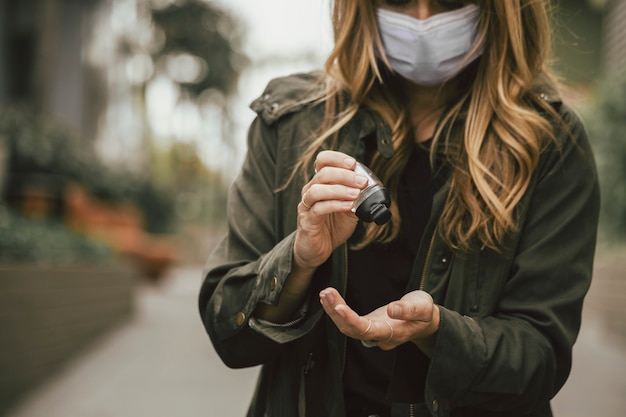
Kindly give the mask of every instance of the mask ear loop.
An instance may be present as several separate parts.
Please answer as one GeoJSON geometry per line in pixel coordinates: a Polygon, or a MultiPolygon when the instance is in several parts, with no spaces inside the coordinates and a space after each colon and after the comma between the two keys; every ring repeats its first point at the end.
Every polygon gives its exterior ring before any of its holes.
{"type": "MultiPolygon", "coordinates": [[[[461,65],[465,68],[466,67],[477,58],[482,55],[486,38],[485,31],[479,31],[481,24],[482,20],[479,15],[474,32],[474,43],[472,48],[466,55],[463,60],[461,65]]],[[[480,10],[482,11],[482,7],[480,10]]]]}
{"type": "Polygon", "coordinates": [[[378,21],[375,16],[373,19],[373,27],[375,27],[375,36],[373,40],[373,56],[374,58],[371,63],[371,66],[377,80],[381,83],[383,82],[382,75],[378,64],[378,60],[382,61],[386,67],[389,71],[393,71],[390,65],[385,52],[384,47],[380,33],[378,25],[378,21]]]}

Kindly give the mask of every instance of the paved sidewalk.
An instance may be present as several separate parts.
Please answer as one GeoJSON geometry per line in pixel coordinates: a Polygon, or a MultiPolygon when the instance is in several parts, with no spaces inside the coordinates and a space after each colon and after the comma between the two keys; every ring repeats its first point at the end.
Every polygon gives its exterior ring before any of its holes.
{"type": "MultiPolygon", "coordinates": [[[[201,271],[196,268],[181,268],[174,271],[168,279],[159,286],[143,286],[138,289],[136,314],[130,322],[109,335],[82,356],[73,361],[58,375],[26,398],[8,417],[244,417],[258,369],[230,370],[220,362],[203,330],[196,308],[196,298],[201,271]]],[[[602,315],[587,308],[582,331],[575,349],[574,365],[570,379],[553,404],[556,417],[623,417],[626,413],[626,346],[607,334],[602,315]]]]}
{"type": "Polygon", "coordinates": [[[179,268],[159,286],[143,285],[138,288],[135,314],[131,321],[104,338],[92,349],[72,362],[56,377],[30,395],[8,417],[229,417],[244,416],[254,385],[258,369],[230,370],[217,357],[203,328],[197,311],[196,300],[201,273],[197,268],[179,268]]]}

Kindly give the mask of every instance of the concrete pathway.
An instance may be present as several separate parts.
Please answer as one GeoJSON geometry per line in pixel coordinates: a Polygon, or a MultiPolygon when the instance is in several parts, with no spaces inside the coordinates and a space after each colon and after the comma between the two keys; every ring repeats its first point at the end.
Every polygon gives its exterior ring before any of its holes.
{"type": "Polygon", "coordinates": [[[196,268],[176,269],[160,286],[142,285],[137,290],[136,311],[131,321],[102,339],[98,344],[71,363],[53,379],[32,393],[8,417],[173,417],[244,416],[255,382],[258,369],[232,370],[223,365],[215,353],[205,333],[197,311],[196,298],[200,281],[200,270],[196,268]]]}
{"type": "MultiPolygon", "coordinates": [[[[180,268],[173,271],[170,277],[159,286],[141,285],[137,292],[136,312],[132,320],[107,336],[89,350],[69,364],[62,372],[33,392],[6,417],[244,417],[254,385],[258,369],[230,370],[221,363],[204,332],[196,308],[196,298],[200,280],[200,270],[196,268],[180,268]]],[[[587,308],[582,331],[575,349],[574,365],[570,379],[553,404],[555,417],[623,417],[626,413],[626,344],[608,334],[601,314],[587,308]]]]}

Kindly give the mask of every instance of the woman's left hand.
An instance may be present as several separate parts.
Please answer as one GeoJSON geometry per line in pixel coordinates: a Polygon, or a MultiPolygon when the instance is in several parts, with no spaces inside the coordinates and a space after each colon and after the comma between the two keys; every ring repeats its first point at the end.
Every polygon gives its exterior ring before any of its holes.
{"type": "Polygon", "coordinates": [[[428,293],[416,290],[408,293],[398,300],[381,307],[364,316],[360,316],[349,307],[336,289],[330,287],[320,291],[320,301],[324,309],[341,332],[347,336],[356,339],[360,339],[366,347],[377,346],[384,350],[389,350],[409,341],[413,342],[424,351],[427,355],[431,356],[434,343],[434,336],[439,327],[439,310],[428,293]]]}

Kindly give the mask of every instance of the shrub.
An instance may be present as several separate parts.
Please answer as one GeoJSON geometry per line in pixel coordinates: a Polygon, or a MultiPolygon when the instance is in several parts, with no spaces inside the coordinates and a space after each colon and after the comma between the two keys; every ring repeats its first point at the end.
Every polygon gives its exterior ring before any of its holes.
{"type": "Polygon", "coordinates": [[[0,205],[0,262],[9,262],[47,264],[108,263],[114,259],[114,255],[111,249],[104,244],[72,232],[59,221],[47,219],[28,219],[13,212],[4,205],[0,205]]]}
{"type": "Polygon", "coordinates": [[[175,225],[174,198],[164,191],[159,189],[150,178],[141,177],[123,168],[108,166],[97,156],[90,141],[80,140],[64,127],[23,108],[0,108],[0,140],[5,141],[8,154],[8,168],[6,188],[4,198],[9,200],[21,192],[26,183],[35,181],[37,186],[45,188],[52,198],[58,201],[63,199],[63,191],[66,185],[71,182],[79,183],[93,195],[103,200],[128,202],[137,206],[144,216],[146,230],[155,233],[173,232],[175,225]]]}
{"type": "MultiPolygon", "coordinates": [[[[0,159],[0,189],[2,209],[0,216],[0,261],[60,263],[103,261],[111,258],[112,251],[121,249],[115,246],[107,247],[116,243],[91,232],[93,228],[71,230],[69,191],[77,183],[91,198],[112,210],[117,207],[125,207],[137,212],[134,235],[142,237],[142,249],[155,247],[150,234],[168,234],[175,230],[175,208],[173,196],[159,189],[150,177],[141,177],[119,167],[111,167],[102,162],[89,141],[79,140],[67,129],[53,121],[37,115],[24,108],[0,108],[0,150],[4,157],[0,159]]],[[[109,218],[122,219],[126,212],[109,213],[109,218]]],[[[117,242],[126,235],[117,233],[117,242]]]]}

